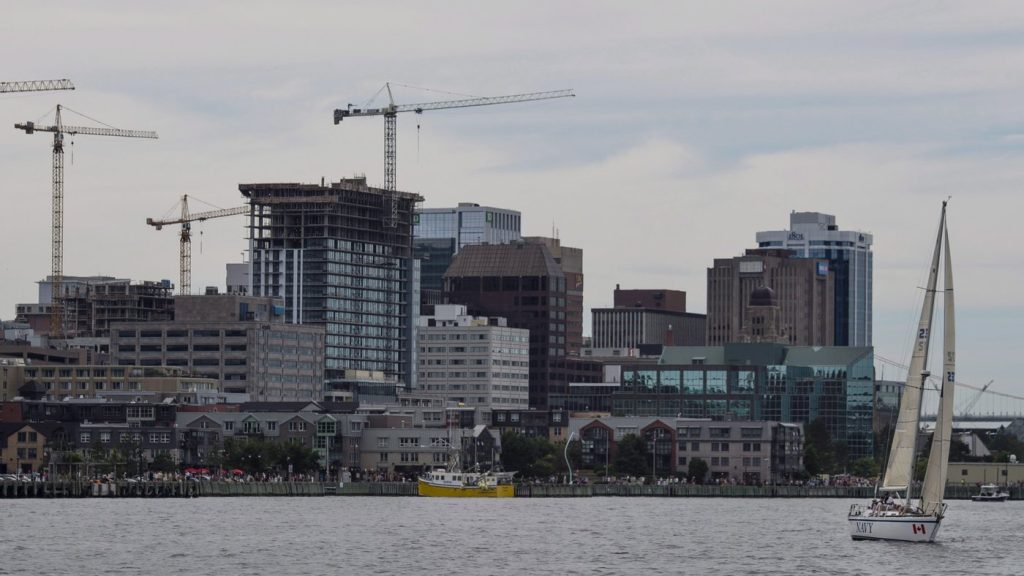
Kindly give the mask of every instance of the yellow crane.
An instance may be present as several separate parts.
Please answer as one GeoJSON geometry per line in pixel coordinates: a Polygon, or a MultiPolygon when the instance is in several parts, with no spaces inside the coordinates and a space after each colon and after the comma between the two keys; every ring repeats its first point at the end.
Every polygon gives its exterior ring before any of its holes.
{"type": "Polygon", "coordinates": [[[67,79],[60,79],[58,80],[18,81],[14,81],[0,82],[0,93],[30,92],[41,91],[74,90],[75,88],[71,81],[67,79]]]}
{"type": "Polygon", "coordinates": [[[180,251],[180,269],[179,294],[186,295],[191,293],[191,223],[206,220],[249,213],[250,209],[248,205],[234,208],[222,209],[196,213],[190,213],[188,206],[188,195],[183,195],[180,202],[181,211],[179,218],[169,219],[159,219],[147,218],[146,223],[159,231],[166,225],[181,224],[179,247],[180,251]]]}
{"type": "Polygon", "coordinates": [[[572,89],[491,97],[481,97],[413,104],[396,105],[392,95],[390,83],[386,83],[389,105],[378,108],[354,108],[352,103],[345,109],[335,109],[334,114],[335,126],[348,117],[371,116],[383,116],[385,121],[385,182],[384,188],[388,193],[386,201],[390,204],[385,211],[385,219],[388,226],[393,228],[397,225],[398,215],[398,204],[396,194],[396,149],[397,113],[414,112],[421,115],[424,111],[484,106],[569,97],[575,97],[572,89]]]}
{"type": "Polygon", "coordinates": [[[110,127],[88,127],[64,125],[61,118],[62,105],[57,104],[54,125],[38,125],[33,122],[27,122],[23,124],[15,124],[15,128],[30,134],[37,132],[53,132],[52,199],[51,285],[52,293],[50,339],[61,339],[64,334],[64,318],[62,309],[63,253],[63,193],[64,178],[63,145],[65,135],[88,135],[154,139],[158,138],[156,132],[150,131],[127,130],[110,127]]]}

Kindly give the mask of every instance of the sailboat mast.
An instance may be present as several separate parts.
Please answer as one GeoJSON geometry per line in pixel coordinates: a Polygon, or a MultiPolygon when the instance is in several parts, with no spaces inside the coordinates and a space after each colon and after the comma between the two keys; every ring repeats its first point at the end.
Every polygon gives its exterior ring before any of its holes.
{"type": "Polygon", "coordinates": [[[944,329],[943,350],[943,381],[940,390],[940,400],[929,458],[921,498],[921,508],[927,513],[940,514],[948,472],[948,462],[952,431],[952,420],[955,377],[955,320],[953,278],[947,226],[944,232],[944,296],[943,325],[944,329]]]}
{"type": "Polygon", "coordinates": [[[908,502],[912,480],[921,405],[930,339],[940,254],[945,223],[946,206],[944,202],[936,239],[916,337],[916,342],[907,375],[882,487],[883,491],[906,491],[908,502]]]}

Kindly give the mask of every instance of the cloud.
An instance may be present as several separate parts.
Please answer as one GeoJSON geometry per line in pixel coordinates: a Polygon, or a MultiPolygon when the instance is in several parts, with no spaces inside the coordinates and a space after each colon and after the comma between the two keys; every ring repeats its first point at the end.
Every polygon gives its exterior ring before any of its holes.
{"type": "MultiPolygon", "coordinates": [[[[614,284],[685,289],[692,307],[702,308],[707,265],[752,246],[756,230],[785,227],[792,209],[835,213],[842,228],[864,229],[875,234],[876,324],[886,350],[902,347],[889,318],[914,306],[941,199],[952,196],[950,224],[962,306],[1018,309],[1016,288],[1024,284],[1015,215],[1019,213],[1024,76],[1016,73],[1024,62],[1024,11],[1016,2],[654,2],[642,8],[617,2],[519,3],[502,7],[455,1],[427,10],[417,3],[361,4],[318,2],[137,3],[109,0],[88,7],[21,2],[6,8],[0,56],[10,80],[68,76],[80,87],[75,92],[0,96],[0,113],[9,124],[38,118],[58,101],[116,126],[158,130],[158,142],[77,137],[66,176],[66,274],[106,273],[143,279],[177,278],[177,245],[174,230],[153,231],[143,221],[163,213],[184,193],[220,206],[237,206],[239,182],[320,180],[365,173],[375,183],[382,182],[382,121],[375,117],[332,124],[331,110],[372,96],[386,80],[484,96],[573,87],[576,99],[438,112],[399,118],[398,187],[422,193],[431,207],[469,201],[520,209],[528,234],[549,234],[554,225],[565,243],[585,248],[588,306],[608,305],[614,284]]],[[[49,272],[50,139],[0,129],[0,190],[4,239],[12,246],[0,267],[0,317],[11,317],[15,303],[35,300],[35,282],[49,272]]],[[[238,260],[246,246],[239,220],[225,219],[199,225],[193,256],[193,285],[223,284],[225,262],[238,260]]],[[[402,102],[447,97],[400,87],[395,96],[402,102]]],[[[1007,382],[1013,368],[1006,362],[977,367],[978,375],[998,371],[1007,382]]]]}

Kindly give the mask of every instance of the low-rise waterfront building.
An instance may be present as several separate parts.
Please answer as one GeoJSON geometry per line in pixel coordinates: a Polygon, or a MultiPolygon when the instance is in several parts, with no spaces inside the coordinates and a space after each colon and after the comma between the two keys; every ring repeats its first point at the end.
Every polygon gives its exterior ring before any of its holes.
{"type": "Polygon", "coordinates": [[[258,439],[266,441],[294,444],[313,450],[318,454],[321,466],[330,476],[341,469],[359,465],[359,440],[369,417],[353,413],[355,407],[351,405],[341,406],[329,403],[305,402],[251,402],[240,405],[237,411],[225,412],[178,412],[177,425],[180,436],[183,463],[187,465],[203,465],[215,462],[227,439],[258,439]]]}
{"type": "Polygon", "coordinates": [[[700,419],[645,417],[605,417],[601,418],[572,418],[571,430],[582,442],[582,464],[584,468],[603,471],[614,464],[617,453],[617,443],[630,433],[644,440],[651,458],[651,473],[657,477],[686,475],[692,460],[699,458],[708,464],[708,477],[697,481],[712,480],[746,484],[774,483],[799,476],[803,471],[803,430],[799,424],[761,421],[725,422],[700,419]]]}

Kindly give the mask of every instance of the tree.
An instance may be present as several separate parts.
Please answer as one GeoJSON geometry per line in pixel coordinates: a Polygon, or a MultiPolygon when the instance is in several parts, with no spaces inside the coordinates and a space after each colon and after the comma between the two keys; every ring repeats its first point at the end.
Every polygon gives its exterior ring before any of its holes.
{"type": "Polygon", "coordinates": [[[955,437],[951,439],[949,457],[949,462],[960,462],[971,461],[973,458],[970,448],[967,444],[960,439],[955,437]]]}
{"type": "MultiPolygon", "coordinates": [[[[501,457],[503,466],[506,470],[518,472],[518,476],[524,478],[544,477],[549,476],[554,472],[556,464],[554,456],[555,448],[545,437],[528,437],[511,431],[507,431],[502,434],[502,450],[501,457]]],[[[561,454],[557,454],[560,459],[561,454]]]]}
{"type": "Polygon", "coordinates": [[[175,463],[169,454],[164,452],[160,452],[154,457],[152,462],[148,465],[148,469],[152,471],[167,472],[173,471],[176,467],[175,463]]]}
{"type": "Polygon", "coordinates": [[[872,457],[864,457],[853,462],[851,466],[851,474],[864,478],[875,478],[879,475],[880,468],[877,462],[872,457]]]}
{"type": "Polygon", "coordinates": [[[805,427],[805,467],[810,475],[832,473],[837,470],[835,447],[833,443],[826,423],[823,418],[817,418],[805,427]]]}
{"type": "Polygon", "coordinates": [[[985,442],[986,446],[993,455],[992,461],[1002,462],[1006,462],[1011,454],[1015,455],[1020,459],[1024,459],[1024,443],[1013,434],[1008,432],[1003,428],[992,433],[991,432],[985,442]]]}
{"type": "Polygon", "coordinates": [[[690,481],[694,483],[703,483],[707,475],[709,468],[707,463],[702,459],[698,457],[690,459],[688,466],[687,473],[690,481]]]}
{"type": "MultiPolygon", "coordinates": [[[[565,459],[566,451],[566,443],[554,443],[552,454],[557,457],[553,458],[554,469],[556,473],[568,473],[565,459]]],[[[579,440],[569,443],[567,454],[570,462],[574,471],[581,469],[582,455],[582,444],[579,440]]]]}
{"type": "Polygon", "coordinates": [[[633,434],[626,434],[617,444],[617,451],[613,465],[616,473],[634,476],[643,476],[651,471],[646,443],[640,436],[633,434]]]}

